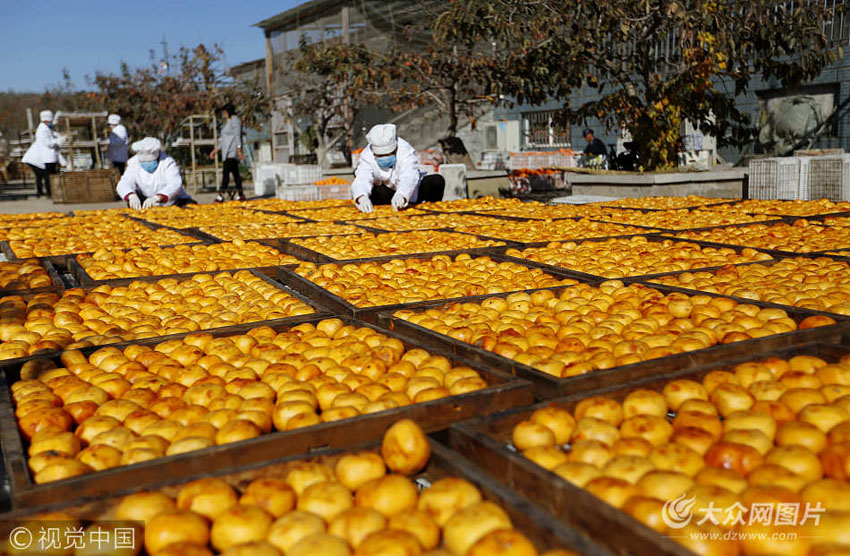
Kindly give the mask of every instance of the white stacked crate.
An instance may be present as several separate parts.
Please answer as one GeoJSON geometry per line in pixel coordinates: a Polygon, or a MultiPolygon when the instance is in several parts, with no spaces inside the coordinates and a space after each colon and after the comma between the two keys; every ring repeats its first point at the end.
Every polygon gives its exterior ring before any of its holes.
{"type": "Polygon", "coordinates": [[[280,181],[277,186],[277,197],[280,199],[298,201],[306,201],[319,200],[320,196],[318,186],[314,185],[316,181],[322,180],[322,171],[320,166],[310,165],[305,165],[285,164],[283,170],[283,174],[280,181]]]}
{"type": "Polygon", "coordinates": [[[850,201],[850,155],[830,155],[822,156],[808,157],[801,173],[802,177],[801,198],[810,200],[827,199],[834,201],[850,201]]]}
{"type": "Polygon", "coordinates": [[[292,186],[285,186],[278,188],[278,198],[280,199],[292,201],[313,201],[320,200],[318,186],[302,185],[296,185],[292,186]]]}
{"type": "Polygon", "coordinates": [[[322,200],[335,199],[340,200],[351,199],[351,194],[350,185],[341,185],[327,185],[317,186],[319,198],[322,200]]]}
{"type": "Polygon", "coordinates": [[[268,162],[256,164],[253,171],[254,185],[254,191],[256,196],[265,196],[275,194],[278,184],[283,183],[285,174],[285,168],[293,165],[289,164],[268,162]]]}
{"type": "Polygon", "coordinates": [[[764,158],[751,160],[749,164],[749,197],[753,199],[777,199],[792,200],[800,198],[801,190],[801,181],[800,160],[796,157],[790,158],[764,158]]]}
{"type": "Polygon", "coordinates": [[[284,183],[288,186],[295,186],[312,185],[316,182],[322,179],[322,170],[321,166],[313,165],[289,165],[285,172],[284,183]]]}

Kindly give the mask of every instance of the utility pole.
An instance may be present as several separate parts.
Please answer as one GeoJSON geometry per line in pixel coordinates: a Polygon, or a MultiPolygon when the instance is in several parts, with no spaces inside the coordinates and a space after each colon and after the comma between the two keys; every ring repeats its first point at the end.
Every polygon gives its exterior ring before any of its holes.
{"type": "Polygon", "coordinates": [[[267,97],[269,104],[269,130],[272,155],[272,161],[276,161],[276,146],[274,122],[274,113],[275,109],[274,94],[274,54],[270,31],[265,30],[265,59],[266,81],[267,97]]]}
{"type": "MultiPolygon", "coordinates": [[[[344,124],[346,127],[346,146],[348,155],[349,157],[352,149],[352,133],[353,121],[350,121],[350,105],[347,93],[344,100],[344,124]]],[[[349,6],[345,5],[341,9],[342,36],[343,44],[347,45],[350,44],[350,36],[349,32],[350,26],[350,17],[349,6]]]]}
{"type": "Polygon", "coordinates": [[[162,47],[163,55],[163,61],[164,67],[161,66],[161,70],[163,70],[165,74],[170,74],[170,68],[168,48],[168,44],[165,35],[163,35],[163,39],[160,43],[162,47]]]}

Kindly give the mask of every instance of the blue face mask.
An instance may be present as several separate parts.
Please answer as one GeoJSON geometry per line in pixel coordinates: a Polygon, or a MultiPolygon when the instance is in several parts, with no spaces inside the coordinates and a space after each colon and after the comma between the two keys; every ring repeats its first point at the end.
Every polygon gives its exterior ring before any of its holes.
{"type": "Polygon", "coordinates": [[[150,173],[154,172],[158,166],[158,160],[153,160],[151,161],[144,161],[140,162],[141,167],[145,170],[150,173]]]}
{"type": "Polygon", "coordinates": [[[46,124],[49,129],[53,129],[54,125],[53,123],[48,123],[46,124]]]}
{"type": "Polygon", "coordinates": [[[397,159],[396,154],[393,154],[388,156],[376,157],[376,162],[381,168],[386,169],[394,167],[396,163],[397,159]]]}

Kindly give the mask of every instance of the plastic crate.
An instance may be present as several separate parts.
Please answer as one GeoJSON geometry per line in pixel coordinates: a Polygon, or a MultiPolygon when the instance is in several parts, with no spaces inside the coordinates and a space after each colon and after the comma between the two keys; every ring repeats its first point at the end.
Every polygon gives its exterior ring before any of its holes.
{"type": "Polygon", "coordinates": [[[577,167],[577,158],[576,156],[563,153],[555,153],[554,158],[554,167],[568,168],[572,168],[577,167]]]}
{"type": "Polygon", "coordinates": [[[311,185],[285,185],[277,188],[277,196],[279,199],[291,201],[313,201],[320,200],[319,186],[311,185]]]}
{"type": "Polygon", "coordinates": [[[533,153],[527,157],[527,169],[532,170],[540,169],[546,166],[546,162],[548,157],[541,153],[533,153]]]}
{"type": "Polygon", "coordinates": [[[751,160],[749,164],[749,197],[753,199],[762,199],[769,200],[773,199],[794,200],[800,198],[801,167],[799,158],[762,158],[751,160]]]}
{"type": "Polygon", "coordinates": [[[836,156],[827,156],[809,157],[805,165],[805,171],[800,173],[805,175],[802,186],[802,198],[810,200],[827,199],[834,201],[850,201],[850,155],[838,155],[836,156]]]}
{"type": "Polygon", "coordinates": [[[703,150],[704,139],[704,135],[701,133],[696,133],[692,134],[686,134],[682,136],[683,149],[687,151],[699,151],[703,150]]]}
{"type": "Polygon", "coordinates": [[[528,157],[526,153],[513,152],[508,159],[507,168],[510,170],[516,170],[528,168],[528,157]]]}
{"type": "Polygon", "coordinates": [[[278,184],[284,183],[285,175],[285,169],[294,165],[283,163],[262,163],[255,166],[253,174],[254,182],[254,191],[256,196],[264,196],[274,194],[278,184]]]}
{"type": "Polygon", "coordinates": [[[350,185],[326,185],[318,187],[319,200],[334,199],[351,199],[350,185]]]}
{"type": "Polygon", "coordinates": [[[305,185],[312,184],[322,179],[322,167],[315,165],[291,165],[285,169],[283,183],[289,186],[294,185],[305,185]]]}

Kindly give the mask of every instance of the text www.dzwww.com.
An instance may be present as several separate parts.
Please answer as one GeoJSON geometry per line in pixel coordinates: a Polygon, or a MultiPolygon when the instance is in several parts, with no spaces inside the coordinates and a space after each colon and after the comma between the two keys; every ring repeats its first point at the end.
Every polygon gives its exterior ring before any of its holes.
{"type": "Polygon", "coordinates": [[[718,532],[693,532],[688,535],[692,540],[707,541],[733,541],[737,542],[753,540],[791,541],[796,540],[799,535],[795,532],[778,532],[768,533],[766,532],[756,533],[733,531],[718,532]]]}

